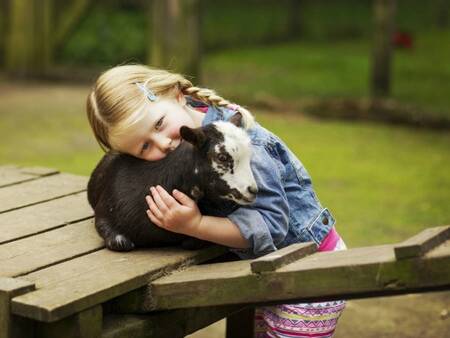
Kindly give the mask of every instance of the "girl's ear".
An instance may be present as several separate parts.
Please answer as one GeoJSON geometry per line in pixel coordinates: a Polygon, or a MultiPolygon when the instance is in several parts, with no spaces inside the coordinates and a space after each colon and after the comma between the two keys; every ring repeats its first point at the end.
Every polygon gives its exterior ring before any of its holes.
{"type": "Polygon", "coordinates": [[[176,95],[176,98],[179,104],[183,106],[186,105],[186,99],[184,95],[180,89],[176,95]]]}
{"type": "Polygon", "coordinates": [[[182,126],[180,129],[181,138],[190,143],[199,149],[200,149],[205,145],[206,141],[206,136],[201,128],[197,128],[193,129],[186,126],[182,126]]]}

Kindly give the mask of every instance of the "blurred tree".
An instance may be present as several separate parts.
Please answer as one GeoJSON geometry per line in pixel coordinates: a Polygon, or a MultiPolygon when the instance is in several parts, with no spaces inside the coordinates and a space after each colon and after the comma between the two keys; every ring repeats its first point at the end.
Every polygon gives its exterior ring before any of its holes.
{"type": "Polygon", "coordinates": [[[151,34],[149,33],[151,49],[149,64],[156,66],[170,69],[196,78],[196,83],[200,82],[201,47],[200,30],[200,0],[152,0],[152,4],[150,11],[152,25],[151,34]]]}
{"type": "Polygon", "coordinates": [[[392,53],[393,49],[392,44],[392,37],[394,32],[396,7],[396,0],[374,0],[374,35],[371,76],[371,97],[382,97],[389,96],[391,84],[391,73],[392,53]]]}
{"type": "Polygon", "coordinates": [[[289,10],[288,9],[289,21],[289,29],[288,33],[292,36],[290,37],[296,38],[300,36],[301,34],[302,29],[301,10],[301,6],[302,0],[290,0],[288,4],[289,10]]]}
{"type": "Polygon", "coordinates": [[[5,48],[5,68],[8,73],[12,73],[19,76],[27,76],[31,74],[42,74],[47,70],[51,63],[52,58],[51,21],[53,5],[53,0],[11,0],[8,5],[8,25],[5,48]]]}

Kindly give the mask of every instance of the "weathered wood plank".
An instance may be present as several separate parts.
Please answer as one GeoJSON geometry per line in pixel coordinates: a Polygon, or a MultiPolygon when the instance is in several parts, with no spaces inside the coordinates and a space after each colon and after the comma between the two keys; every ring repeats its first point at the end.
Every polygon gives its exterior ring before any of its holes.
{"type": "Polygon", "coordinates": [[[0,214],[0,244],[15,240],[45,231],[88,218],[93,216],[93,212],[87,201],[86,191],[79,193],[18,209],[0,214]]]}
{"type": "Polygon", "coordinates": [[[402,259],[422,256],[424,254],[440,244],[450,238],[450,226],[443,226],[441,227],[430,228],[424,230],[420,233],[405,241],[399,244],[395,245],[395,255],[397,259],[402,259]]]}
{"type": "Polygon", "coordinates": [[[93,219],[89,219],[78,223],[74,223],[51,231],[46,232],[30,237],[0,245],[0,276],[5,277],[11,277],[25,274],[62,261],[98,250],[104,247],[104,242],[97,234],[94,228],[93,219]]]}
{"type": "Polygon", "coordinates": [[[145,302],[145,306],[155,309],[169,309],[199,306],[211,306],[219,304],[252,304],[272,302],[287,302],[366,297],[370,296],[408,293],[420,290],[424,291],[439,288],[450,288],[450,240],[421,258],[397,261],[394,254],[394,246],[390,245],[354,249],[337,252],[319,252],[272,272],[261,274],[251,274],[249,261],[194,266],[187,269],[159,279],[151,283],[150,292],[145,302]]]}
{"type": "Polygon", "coordinates": [[[89,178],[70,174],[57,174],[22,183],[9,186],[0,189],[0,212],[3,212],[49,200],[59,197],[80,192],[86,189],[87,181],[89,178]]]}
{"type": "Polygon", "coordinates": [[[274,271],[279,268],[317,251],[317,245],[311,241],[307,243],[297,243],[289,246],[282,249],[256,259],[251,262],[251,268],[252,272],[257,273],[265,272],[270,271],[274,271]]]}
{"type": "Polygon", "coordinates": [[[42,176],[46,176],[58,173],[58,171],[54,169],[49,168],[37,167],[19,167],[12,165],[2,165],[0,168],[0,188],[6,186],[27,181],[32,180],[38,178],[42,176]]]}
{"type": "Polygon", "coordinates": [[[117,338],[140,337],[165,338],[169,337],[173,338],[178,337],[183,337],[209,325],[240,310],[243,306],[237,305],[230,306],[208,307],[157,312],[145,315],[121,315],[113,314],[105,316],[102,338],[117,338]]]}
{"type": "Polygon", "coordinates": [[[18,324],[15,320],[14,316],[11,315],[10,307],[10,302],[13,297],[23,294],[30,291],[34,290],[34,284],[24,280],[8,278],[0,278],[0,337],[5,338],[17,337],[21,337],[20,334],[25,332],[16,324],[18,324]]]}
{"type": "Polygon", "coordinates": [[[12,300],[12,311],[16,314],[42,321],[54,321],[101,303],[145,285],[150,281],[168,273],[173,270],[202,262],[221,255],[227,250],[222,247],[213,246],[197,251],[188,251],[177,248],[159,248],[135,251],[127,253],[114,252],[105,249],[52,266],[21,277],[36,284],[37,290],[29,294],[17,297],[12,300]]]}

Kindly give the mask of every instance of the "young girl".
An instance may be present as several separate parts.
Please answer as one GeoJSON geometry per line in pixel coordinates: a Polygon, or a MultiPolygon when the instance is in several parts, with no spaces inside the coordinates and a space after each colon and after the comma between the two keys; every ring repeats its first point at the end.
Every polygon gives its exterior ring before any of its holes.
{"type": "MultiPolygon", "coordinates": [[[[249,206],[241,206],[226,217],[215,217],[201,214],[195,202],[186,195],[176,190],[168,192],[159,186],[151,188],[147,197],[149,219],[158,226],[168,230],[227,246],[242,258],[246,259],[261,256],[294,243],[312,241],[323,251],[345,249],[345,245],[334,228],[335,220],[329,211],[322,207],[312,187],[311,180],[303,165],[279,138],[255,122],[252,116],[246,109],[230,103],[210,90],[193,86],[191,82],[180,75],[139,65],[127,65],[111,68],[98,78],[87,100],[87,114],[96,139],[104,150],[114,149],[148,161],[156,161],[163,158],[180,144],[180,126],[199,127],[218,120],[228,120],[235,112],[240,112],[252,142],[252,156],[251,167],[258,186],[258,194],[255,202],[249,206]]],[[[307,303],[258,308],[256,312],[256,337],[331,337],[345,305],[343,301],[307,303]]]]}

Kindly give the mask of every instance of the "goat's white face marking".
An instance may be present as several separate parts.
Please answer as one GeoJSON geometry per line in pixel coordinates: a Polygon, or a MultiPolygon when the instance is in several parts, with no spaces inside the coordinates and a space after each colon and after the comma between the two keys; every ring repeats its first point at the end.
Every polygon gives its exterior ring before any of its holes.
{"type": "Polygon", "coordinates": [[[256,196],[257,186],[250,166],[251,156],[251,148],[250,139],[245,130],[226,122],[215,122],[216,129],[224,136],[224,142],[215,145],[214,150],[215,155],[212,162],[213,168],[228,185],[232,192],[225,197],[240,204],[249,204],[253,202],[256,196]]]}

